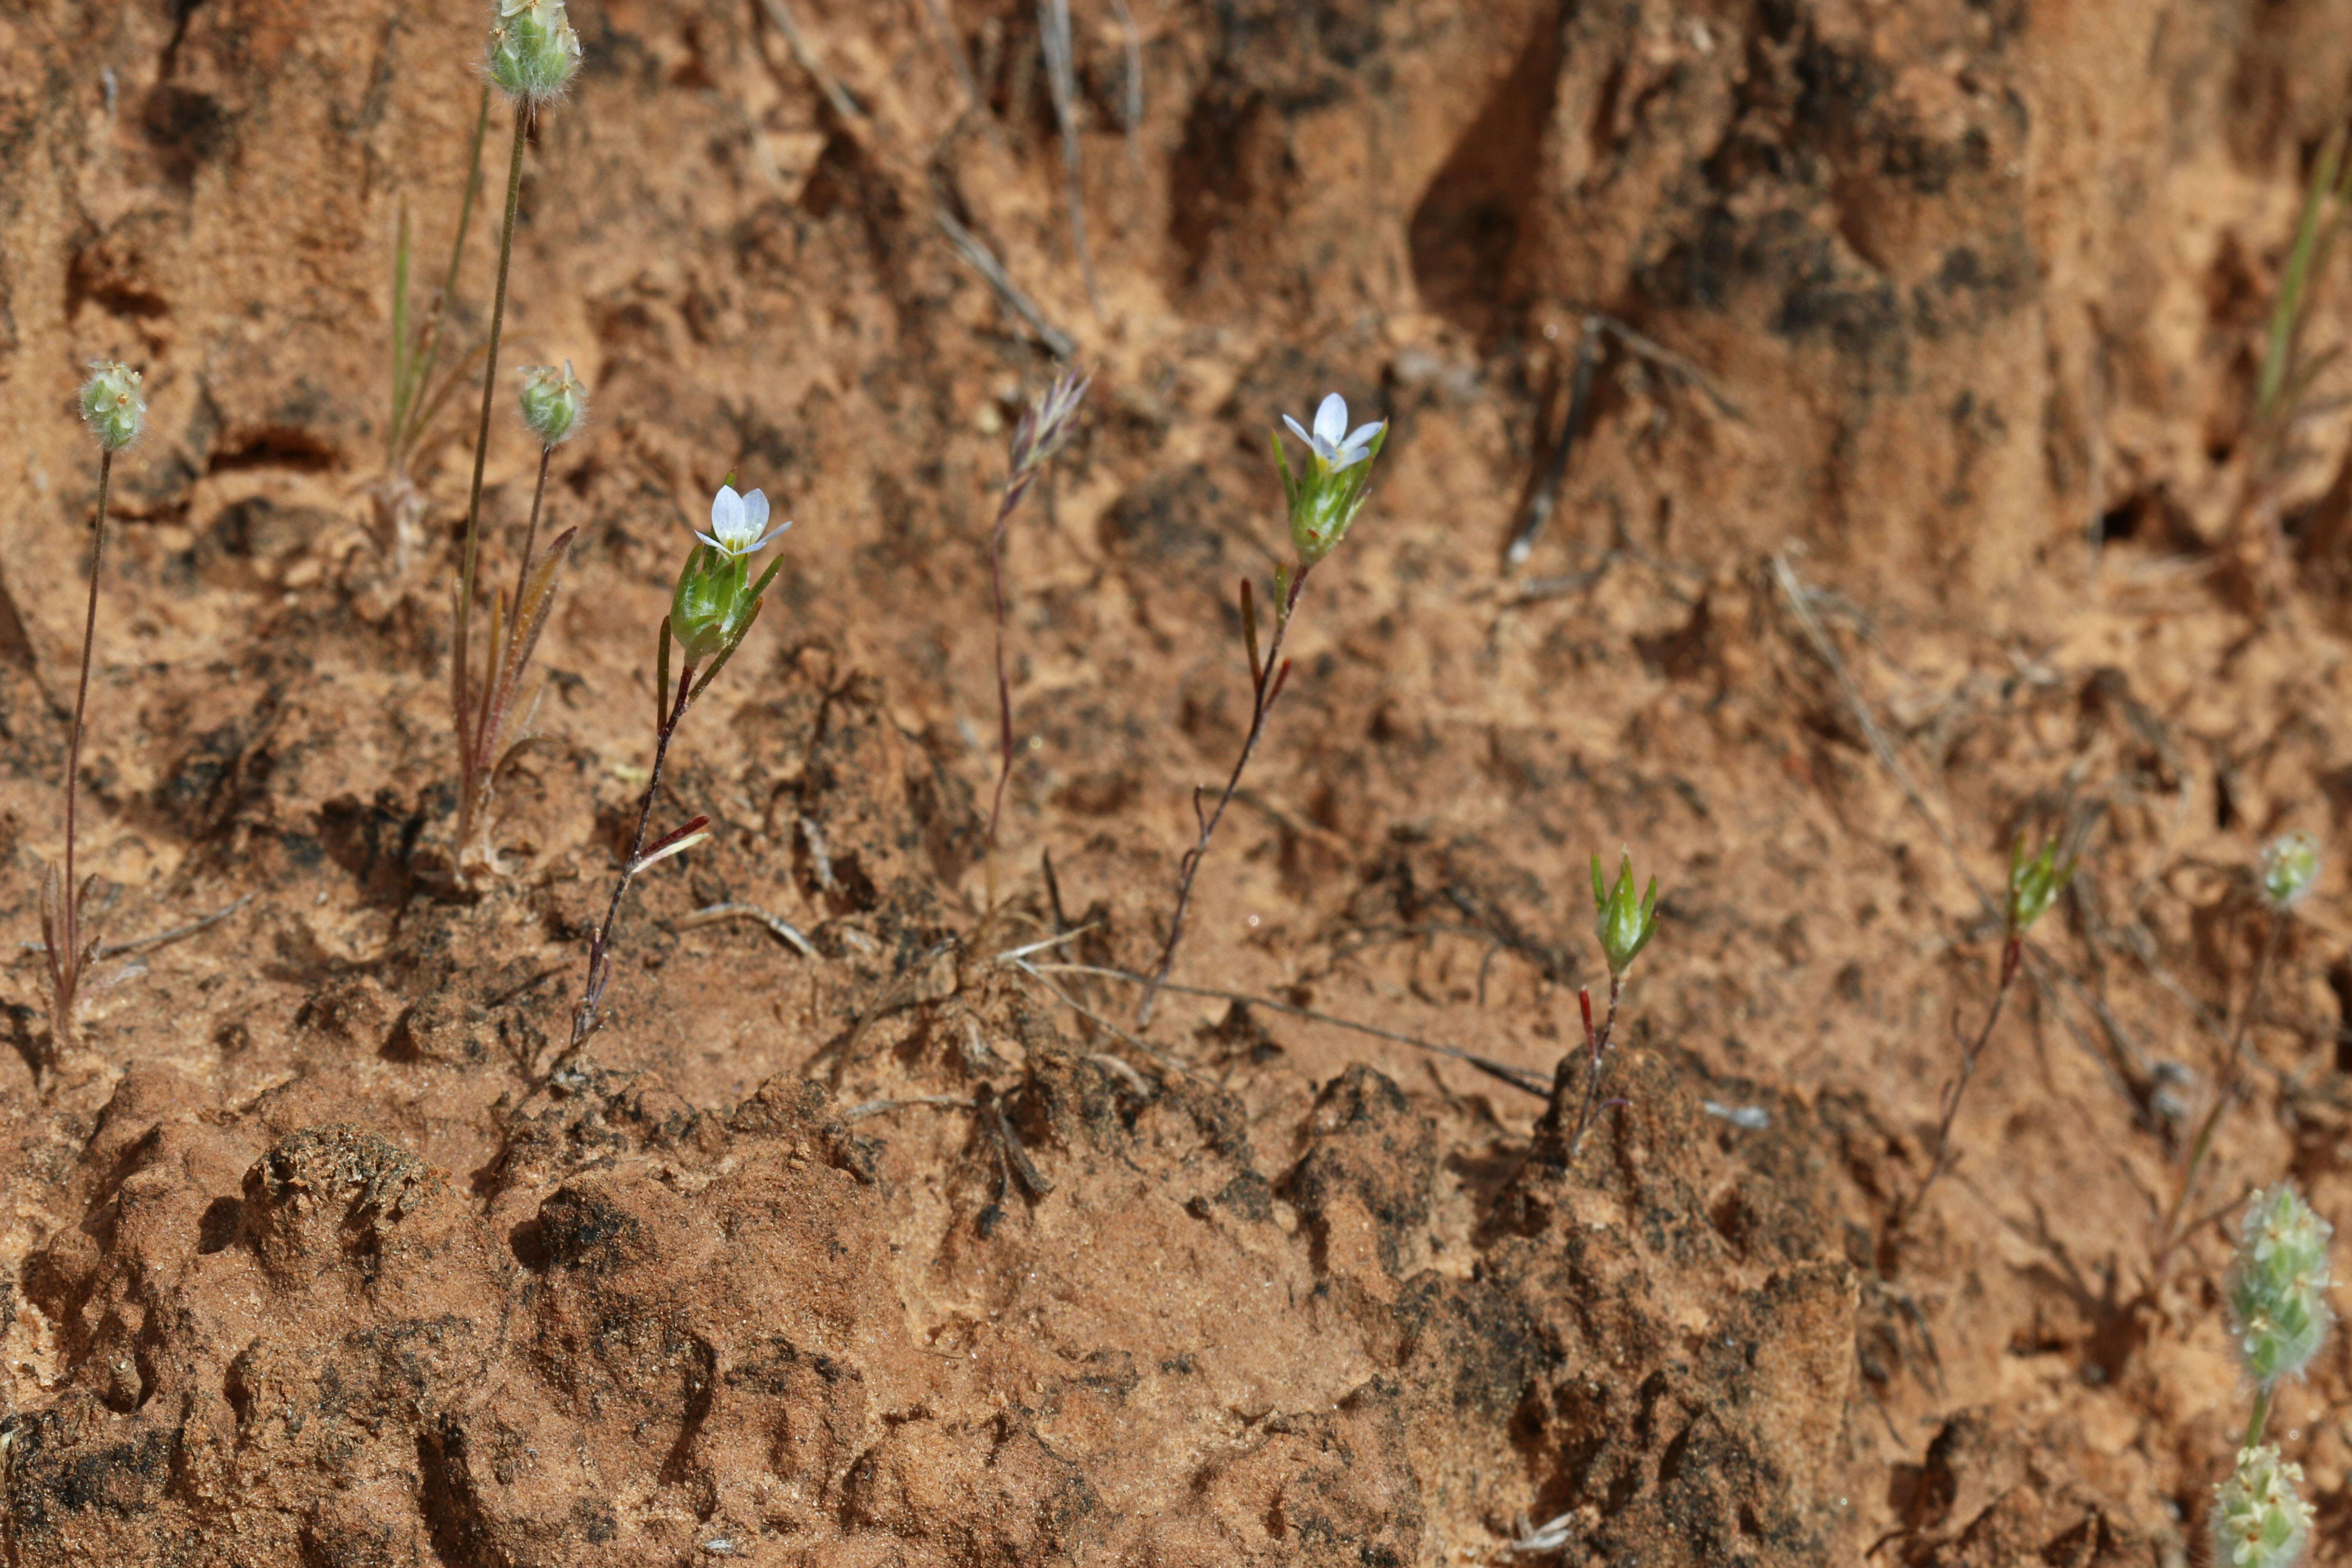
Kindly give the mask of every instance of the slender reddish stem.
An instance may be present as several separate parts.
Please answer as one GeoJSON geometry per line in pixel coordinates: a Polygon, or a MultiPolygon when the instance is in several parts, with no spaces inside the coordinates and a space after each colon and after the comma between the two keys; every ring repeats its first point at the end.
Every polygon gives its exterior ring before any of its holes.
{"type": "Polygon", "coordinates": [[[459,749],[461,844],[468,837],[478,791],[472,759],[464,755],[470,739],[472,694],[469,689],[469,626],[478,568],[480,502],[498,369],[498,356],[508,289],[513,234],[518,211],[520,174],[530,120],[528,106],[516,106],[506,202],[486,359],[482,401],[472,472],[453,647],[454,715],[459,749]]]}
{"type": "Polygon", "coordinates": [[[1138,1026],[1148,1026],[1158,995],[1171,973],[1181,941],[1194,880],[1223,817],[1238,791],[1242,778],[1286,680],[1290,666],[1281,658],[1282,645],[1311,567],[1302,563],[1290,582],[1264,660],[1254,673],[1253,716],[1238,758],[1213,809],[1203,816],[1195,791],[1194,805],[1199,837],[1181,859],[1176,902],[1163,952],[1140,1004],[1138,1026]]]}
{"type": "Polygon", "coordinates": [[[600,1026],[600,1004],[610,979],[610,943],[624,898],[636,873],[638,858],[644,849],[653,809],[657,797],[669,745],[691,701],[696,667],[690,659],[680,673],[670,710],[657,730],[656,752],[635,829],[604,918],[592,939],[586,985],[573,1024],[571,1050],[576,1052],[600,1026]]]}

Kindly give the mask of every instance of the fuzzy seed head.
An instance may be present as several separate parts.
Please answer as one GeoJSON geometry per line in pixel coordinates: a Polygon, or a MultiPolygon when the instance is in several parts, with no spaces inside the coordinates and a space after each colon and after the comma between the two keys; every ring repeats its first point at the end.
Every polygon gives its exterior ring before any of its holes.
{"type": "Polygon", "coordinates": [[[2241,1449],[2233,1475],[2217,1485],[2210,1520],[2214,1562],[2218,1568],[2287,1568],[2299,1558],[2310,1532],[2314,1510],[2296,1490],[2304,1477],[2298,1466],[2283,1460],[2276,1446],[2264,1445],[2241,1449]]]}
{"type": "Polygon", "coordinates": [[[497,0],[487,67],[491,80],[520,105],[534,107],[560,96],[576,73],[582,60],[582,47],[568,19],[564,0],[497,0]]]}
{"type": "Polygon", "coordinates": [[[129,447],[142,431],[146,406],[140,394],[141,374],[117,362],[92,362],[91,374],[79,393],[81,416],[103,450],[112,453],[129,447]]]}
{"type": "Polygon", "coordinates": [[[2263,899],[2273,910],[2283,911],[2301,900],[2315,882],[2319,869],[2319,847],[2311,835],[2298,831],[2284,835],[2264,847],[2261,865],[2261,883],[2263,899]]]}
{"type": "Polygon", "coordinates": [[[560,370],[553,367],[525,367],[520,398],[523,422],[544,447],[556,447],[576,433],[586,415],[588,405],[587,389],[573,373],[572,363],[567,359],[560,370]]]}
{"type": "Polygon", "coordinates": [[[2266,1390],[2284,1378],[2300,1375],[2319,1350],[2334,1320],[2326,1297],[2329,1276],[2327,1244],[2333,1231],[2288,1184],[2283,1183],[2256,1194],[2242,1224],[2240,1245],[2225,1282],[2233,1330],[2250,1374],[2266,1390]]]}

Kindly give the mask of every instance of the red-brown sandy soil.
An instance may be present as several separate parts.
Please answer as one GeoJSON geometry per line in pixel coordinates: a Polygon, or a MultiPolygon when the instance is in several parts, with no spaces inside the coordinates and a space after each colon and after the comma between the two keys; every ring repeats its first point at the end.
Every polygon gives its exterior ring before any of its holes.
{"type": "MultiPolygon", "coordinates": [[[[2266,938],[2249,868],[2272,835],[2313,831],[2327,869],[2284,925],[2198,1214],[2281,1176],[2347,1221],[2352,435],[2326,366],[2283,455],[2247,434],[2261,345],[2311,167],[2352,83],[2352,7],[2338,0],[1134,0],[1143,115],[1130,127],[1118,7],[1073,4],[1093,307],[1074,244],[1035,6],[941,0],[973,99],[925,0],[793,0],[814,80],[763,0],[577,0],[585,68],[530,142],[485,504],[489,580],[512,573],[536,459],[511,412],[511,367],[571,358],[594,391],[593,426],[555,458],[549,516],[579,543],[543,647],[538,745],[500,795],[503,879],[454,885],[448,609],[473,443],[464,393],[416,466],[424,523],[406,551],[381,528],[392,241],[404,204],[427,277],[454,235],[487,16],[370,0],[19,0],[0,18],[0,885],[9,1068],[0,1079],[0,1562],[31,1565],[1013,1564],[2174,1564],[2205,1562],[2204,1513],[2247,1410],[2218,1301],[2226,1224],[2209,1217],[2159,1272],[2158,1230],[2266,938]],[[1210,858],[1171,993],[1139,1041],[1131,984],[1000,960],[1148,968],[1166,930],[1195,786],[1224,775],[1249,717],[1234,584],[1269,577],[1285,541],[1267,433],[1333,388],[1393,426],[1369,508],[1305,595],[1289,689],[1210,858]],[[680,736],[659,817],[711,816],[715,838],[646,874],[623,917],[613,1025],[552,1073],[649,758],[653,638],[694,520],[730,472],[796,520],[762,620],[680,736]],[[150,430],[118,467],[83,803],[110,942],[204,928],[103,963],[71,1049],[51,1033],[35,894],[53,860],[96,477],[71,393],[94,355],[145,371],[150,430]],[[993,875],[982,851],[996,719],[986,537],[1012,421],[1054,363],[942,232],[942,209],[982,238],[1097,375],[1078,435],[1012,527],[1008,652],[1019,753],[993,875]],[[1540,1096],[1395,1035],[1484,1055],[1539,1083],[1580,1040],[1575,991],[1600,979],[1586,866],[1625,845],[1664,897],[1627,995],[1611,1105],[1572,1162],[1538,1134],[1540,1096]],[[2008,845],[2061,832],[2083,849],[1958,1113],[1958,1165],[1897,1226],[1932,1157],[1939,1097],[1992,994],[2008,845]],[[1523,562],[1505,556],[1556,447],[1589,311],[1610,315],[1557,507],[1523,562]],[[763,909],[810,935],[806,957],[753,920],[691,921],[722,902],[763,909]]],[[[2315,1561],[2352,1562],[2352,1352],[2340,1335],[2274,1419],[2320,1510],[2315,1561]]],[[[509,122],[499,107],[455,324],[484,331],[509,122]]],[[[2315,353],[2352,333],[2340,253],[2309,327],[2315,353]]]]}

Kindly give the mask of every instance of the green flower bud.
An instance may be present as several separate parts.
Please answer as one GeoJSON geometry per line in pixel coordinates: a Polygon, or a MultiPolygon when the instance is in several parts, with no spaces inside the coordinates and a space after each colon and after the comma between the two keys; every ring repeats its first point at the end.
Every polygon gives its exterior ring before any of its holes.
{"type": "Polygon", "coordinates": [[[2037,855],[2027,857],[2025,837],[2021,833],[2012,845],[2006,911],[2008,934],[2021,939],[2046,911],[2073,876],[2077,863],[2070,860],[2062,868],[2057,863],[2058,843],[2054,838],[2045,843],[2037,855]]]}
{"type": "Polygon", "coordinates": [[[2300,1375],[2317,1352],[2333,1321],[2326,1293],[2329,1281],[2327,1242],[2333,1231],[2288,1184],[2283,1183],[2256,1194],[2242,1225],[2240,1247],[2224,1282],[2233,1329],[2250,1373],[2265,1391],[2284,1378],[2300,1375]]]}
{"type": "Polygon", "coordinates": [[[128,447],[141,433],[146,406],[140,395],[141,374],[118,362],[92,362],[92,374],[80,389],[79,405],[83,419],[103,449],[110,453],[128,447]]]}
{"type": "Polygon", "coordinates": [[[2210,1522],[2215,1568],[2287,1568],[2301,1555],[2313,1522],[2313,1510],[2295,1490],[2304,1477],[2299,1467],[2283,1460],[2276,1446],[2265,1445],[2241,1449],[2233,1474],[2216,1487],[2210,1522]]]}
{"type": "Polygon", "coordinates": [[[732,647],[748,628],[755,602],[748,575],[748,557],[698,544],[691,552],[675,587],[670,620],[672,632],[690,662],[699,662],[732,647]]]}
{"type": "Polygon", "coordinates": [[[2311,835],[2298,831],[2284,835],[2266,847],[2262,856],[2261,882],[2263,899],[2275,910],[2284,910],[2303,900],[2315,883],[2319,870],[2319,847],[2311,835]]]}
{"type": "Polygon", "coordinates": [[[1309,463],[1294,475],[1277,433],[1273,437],[1275,456],[1285,490],[1293,542],[1302,567],[1311,567],[1327,556],[1341,539],[1367,498],[1371,466],[1385,443],[1386,421],[1349,429],[1347,405],[1339,394],[1331,394],[1320,405],[1311,431],[1286,415],[1284,420],[1295,436],[1310,447],[1309,463]]]}
{"type": "Polygon", "coordinates": [[[523,422],[544,447],[556,447],[575,434],[588,409],[587,389],[573,373],[572,363],[567,359],[560,371],[552,367],[525,367],[520,397],[523,422]]]}
{"type": "Polygon", "coordinates": [[[1592,889],[1598,912],[1597,933],[1612,979],[1621,978],[1655,932],[1657,885],[1654,877],[1650,880],[1646,893],[1637,900],[1629,852],[1625,853],[1614,888],[1606,885],[1599,855],[1591,857],[1592,889]]]}
{"type": "Polygon", "coordinates": [[[518,102],[533,107],[560,96],[578,69],[583,56],[578,37],[569,23],[564,0],[499,0],[491,34],[488,69],[493,82],[518,102]]]}

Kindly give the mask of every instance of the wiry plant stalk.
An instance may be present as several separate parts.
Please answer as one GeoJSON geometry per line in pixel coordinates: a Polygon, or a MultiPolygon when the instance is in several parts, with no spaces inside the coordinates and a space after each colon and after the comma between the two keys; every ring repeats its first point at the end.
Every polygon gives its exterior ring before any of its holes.
{"type": "Polygon", "coordinates": [[[2213,1100],[2198,1124],[2179,1184],[2160,1222],[2155,1264],[2159,1278],[2188,1231],[2181,1224],[2200,1180],[2218,1130],[2239,1093],[2243,1052],[2286,921],[2283,912],[2273,912],[2250,982],[2249,992],[2232,1035],[2215,1089],[2213,1100]]]}
{"type": "Polygon", "coordinates": [[[1006,659],[1007,601],[1003,562],[1010,522],[1034,481],[1069,437],[1092,378],[1065,372],[1031,403],[1016,428],[1010,452],[1007,477],[991,535],[991,573],[994,625],[993,671],[1000,709],[1000,770],[993,792],[988,826],[986,857],[987,902],[995,905],[997,858],[1001,813],[1013,762],[1015,744],[1006,659]]]}
{"type": "Polygon", "coordinates": [[[1961,1102],[1980,1058],[1991,1038],[2022,964],[2022,939],[2011,934],[2004,942],[1997,987],[1986,1018],[1979,1030],[1965,1048],[1956,1073],[1944,1090],[1934,1156],[1929,1170],[1907,1200],[1898,1201],[1889,1229],[1899,1232],[1909,1216],[1916,1214],[1935,1183],[1950,1168],[1954,1154],[1952,1131],[1961,1102]]]}
{"type": "Polygon", "coordinates": [[[1252,714],[1240,752],[1213,810],[1202,812],[1203,790],[1196,786],[1192,798],[1198,833],[1194,845],[1181,857],[1175,905],[1165,943],[1139,1009],[1139,1026],[1148,1026],[1159,993],[1170,975],[1182,936],[1193,883],[1219,825],[1239,789],[1242,779],[1290,672],[1290,663],[1281,654],[1289,624],[1312,566],[1304,562],[1286,573],[1271,639],[1261,659],[1254,592],[1247,579],[1240,586],[1240,605],[1252,677],[1252,714]]]}
{"type": "Polygon", "coordinates": [[[1586,1046],[1581,1095],[1575,1093],[1577,1058],[1573,1055],[1564,1056],[1556,1071],[1550,1102],[1538,1127],[1538,1142],[1555,1144],[1569,1161],[1572,1162],[1597,1115],[1606,1103],[1602,1095],[1606,1066],[1622,994],[1622,977],[1612,974],[1604,1018],[1596,1029],[1590,988],[1580,987],[1579,999],[1586,1046]],[[1578,1106],[1571,1123],[1565,1112],[1572,1096],[1578,1106]]]}
{"type": "Polygon", "coordinates": [[[52,984],[52,1055],[60,1057],[75,1041],[74,1005],[94,943],[85,945],[79,915],[84,895],[77,870],[79,782],[104,555],[113,449],[101,450],[98,501],[84,633],[64,784],[64,864],[61,885],[52,870],[43,889],[43,923],[47,962],[52,984]]]}
{"type": "Polygon", "coordinates": [[[470,486],[453,647],[453,714],[459,752],[458,843],[472,844],[486,784],[470,755],[469,737],[476,731],[470,678],[469,630],[478,567],[480,503],[498,368],[498,355],[508,290],[513,236],[530,112],[528,103],[516,104],[507,192],[487,351],[483,391],[470,486]]]}
{"type": "Polygon", "coordinates": [[[699,815],[648,849],[646,841],[671,742],[697,691],[695,664],[688,659],[670,697],[667,681],[669,623],[666,617],[662,625],[661,679],[658,685],[656,745],[648,780],[630,846],[604,918],[592,937],[585,988],[573,1019],[570,1050],[575,1054],[604,1024],[602,1003],[612,976],[611,941],[625,896],[636,875],[649,865],[688,846],[708,826],[708,817],[699,815]]]}

